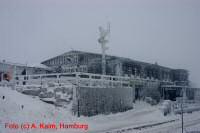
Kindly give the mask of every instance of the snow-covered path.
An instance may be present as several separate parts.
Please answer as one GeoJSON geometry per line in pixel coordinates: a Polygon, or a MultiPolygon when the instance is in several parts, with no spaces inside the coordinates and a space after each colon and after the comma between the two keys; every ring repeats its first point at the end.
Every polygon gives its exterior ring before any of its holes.
{"type": "MultiPolygon", "coordinates": [[[[180,119],[179,121],[177,121],[173,123],[166,124],[151,128],[147,129],[144,129],[143,131],[137,132],[140,133],[153,133],[151,132],[156,133],[181,133],[182,126],[181,121],[180,119]]],[[[187,131],[199,131],[200,133],[200,112],[195,112],[192,114],[188,114],[190,115],[186,114],[184,116],[184,132],[187,131]]]]}
{"type": "MultiPolygon", "coordinates": [[[[154,126],[149,126],[153,124],[148,124],[150,125],[146,127],[148,128],[136,129],[134,129],[138,127],[134,125],[129,127],[124,127],[120,129],[117,129],[113,131],[110,131],[110,133],[181,133],[182,125],[181,120],[181,116],[179,115],[177,115],[175,121],[171,122],[169,122],[162,124],[154,126]]],[[[200,133],[200,112],[198,111],[199,112],[194,112],[191,114],[184,114],[184,133],[186,133],[186,131],[199,131],[200,133]]]]}

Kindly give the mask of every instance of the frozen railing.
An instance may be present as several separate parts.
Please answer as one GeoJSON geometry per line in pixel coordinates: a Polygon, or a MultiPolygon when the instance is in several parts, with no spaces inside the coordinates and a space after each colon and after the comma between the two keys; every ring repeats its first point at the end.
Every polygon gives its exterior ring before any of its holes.
{"type": "Polygon", "coordinates": [[[41,85],[49,82],[64,83],[70,83],[81,86],[82,87],[122,87],[130,87],[130,78],[128,77],[115,76],[105,75],[96,74],[86,73],[74,72],[76,73],[63,73],[45,74],[27,75],[19,75],[14,77],[14,83],[17,85],[36,84],[41,84],[41,85]]]}
{"type": "Polygon", "coordinates": [[[49,82],[64,83],[71,83],[75,85],[85,86],[98,87],[117,87],[121,86],[125,87],[129,87],[133,84],[144,84],[148,82],[148,83],[153,84],[158,83],[158,84],[162,82],[163,83],[161,84],[166,83],[167,85],[172,82],[168,81],[161,81],[156,79],[152,79],[135,77],[114,76],[109,75],[105,75],[88,73],[75,72],[73,73],[61,73],[45,74],[25,75],[18,75],[14,77],[14,80],[13,80],[16,85],[35,84],[41,84],[41,85],[49,82]]]}

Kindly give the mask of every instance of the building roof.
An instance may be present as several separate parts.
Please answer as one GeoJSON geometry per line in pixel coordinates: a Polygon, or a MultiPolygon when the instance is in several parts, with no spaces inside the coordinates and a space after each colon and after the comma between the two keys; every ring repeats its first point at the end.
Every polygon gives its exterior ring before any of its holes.
{"type": "Polygon", "coordinates": [[[32,67],[45,69],[51,69],[47,66],[39,63],[34,63],[27,66],[32,67]]]}
{"type": "Polygon", "coordinates": [[[11,61],[0,60],[0,63],[12,66],[23,67],[32,67],[39,68],[48,69],[50,68],[45,65],[39,63],[31,64],[25,64],[10,62],[11,61]]]}
{"type": "Polygon", "coordinates": [[[2,60],[0,60],[0,63],[14,66],[19,66],[24,67],[28,65],[26,64],[16,63],[8,61],[2,60]]]}
{"type": "MultiPolygon", "coordinates": [[[[110,55],[106,55],[114,59],[117,59],[122,61],[133,62],[143,65],[148,66],[146,65],[154,67],[157,66],[163,69],[169,69],[167,70],[171,69],[169,70],[173,69],[168,67],[158,65],[156,62],[156,64],[150,63],[139,61],[124,57],[110,55]]],[[[73,53],[86,54],[98,55],[101,56],[101,55],[100,53],[88,52],[76,50],[73,50],[66,52],[60,55],[53,57],[42,62],[40,63],[43,64],[47,61],[54,59],[60,56],[63,56],[70,53],[73,53]]],[[[184,70],[183,68],[182,70],[184,70]]]]}

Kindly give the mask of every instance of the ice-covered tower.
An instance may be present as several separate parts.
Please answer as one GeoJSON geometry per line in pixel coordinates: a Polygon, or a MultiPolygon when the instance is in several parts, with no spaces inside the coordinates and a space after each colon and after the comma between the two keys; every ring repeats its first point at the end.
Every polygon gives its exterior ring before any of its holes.
{"type": "Polygon", "coordinates": [[[106,73],[106,51],[108,48],[106,45],[107,42],[108,44],[108,39],[107,38],[110,33],[110,25],[108,22],[107,27],[107,29],[104,29],[104,28],[100,26],[99,28],[100,36],[98,40],[98,41],[101,45],[102,53],[102,74],[105,75],[106,73]]]}

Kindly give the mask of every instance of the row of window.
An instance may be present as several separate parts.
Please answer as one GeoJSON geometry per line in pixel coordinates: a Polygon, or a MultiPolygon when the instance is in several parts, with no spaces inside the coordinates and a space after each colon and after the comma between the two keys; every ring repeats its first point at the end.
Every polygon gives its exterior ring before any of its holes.
{"type": "Polygon", "coordinates": [[[66,64],[70,62],[71,63],[78,63],[78,56],[77,55],[73,56],[72,56],[66,55],[68,56],[60,56],[50,60],[45,63],[48,65],[61,65],[66,64]]]}
{"type": "Polygon", "coordinates": [[[87,67],[66,67],[68,68],[64,68],[64,72],[87,72],[88,68],[87,70],[87,67]]]}

